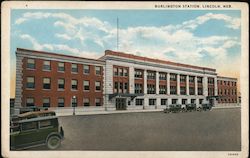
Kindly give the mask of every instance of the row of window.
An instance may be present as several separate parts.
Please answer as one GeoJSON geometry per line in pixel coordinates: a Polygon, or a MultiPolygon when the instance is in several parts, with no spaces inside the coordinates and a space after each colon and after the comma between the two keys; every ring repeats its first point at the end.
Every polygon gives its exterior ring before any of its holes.
{"type": "Polygon", "coordinates": [[[122,83],[124,82],[115,82],[114,85],[114,93],[128,93],[128,83],[126,82],[122,83]]]}
{"type": "Polygon", "coordinates": [[[221,95],[237,95],[237,90],[235,89],[230,89],[232,90],[228,89],[218,89],[218,94],[221,95]]]}
{"type": "MultiPolygon", "coordinates": [[[[156,77],[156,72],[152,71],[147,71],[147,79],[155,79],[156,77]]],[[[143,70],[135,70],[134,77],[137,78],[143,78],[143,70]]],[[[160,71],[159,76],[159,80],[167,80],[167,73],[161,73],[160,71]]],[[[174,74],[170,73],[170,81],[177,81],[177,74],[174,74]]],[[[180,82],[186,82],[186,75],[180,75],[180,82]]],[[[195,77],[193,76],[189,76],[189,81],[190,83],[194,83],[195,79],[195,77]]],[[[202,77],[197,77],[197,81],[198,83],[202,83],[202,77]]]]}
{"type": "MultiPolygon", "coordinates": [[[[25,66],[29,69],[35,69],[36,67],[35,63],[35,59],[33,59],[29,58],[28,60],[27,58],[27,66],[25,66]]],[[[45,60],[44,62],[43,60],[43,65],[42,69],[46,71],[50,71],[51,69],[51,61],[45,60]]],[[[57,71],[62,72],[66,71],[65,70],[65,63],[63,62],[58,62],[58,64],[57,71]]],[[[75,63],[71,63],[71,72],[76,73],[78,73],[79,65],[75,63]]],[[[83,73],[85,74],[89,74],[90,72],[90,66],[88,65],[83,65],[83,73]]],[[[101,75],[101,67],[99,66],[95,66],[95,74],[97,75],[101,75]]]]}
{"type": "MultiPolygon", "coordinates": [[[[27,77],[26,88],[31,89],[35,89],[35,77],[27,77]]],[[[51,88],[51,78],[49,78],[45,77],[44,79],[43,77],[43,89],[45,89],[50,90],[51,88]]],[[[64,90],[65,88],[65,79],[63,78],[61,78],[57,80],[58,90],[64,90]]],[[[78,90],[79,86],[78,88],[78,80],[74,79],[72,79],[71,82],[71,89],[74,90],[78,90]]],[[[84,80],[83,83],[83,90],[90,90],[90,81],[88,80],[84,80]]],[[[101,89],[101,81],[95,81],[95,89],[96,91],[100,91],[101,89]]]]}
{"type": "MultiPolygon", "coordinates": [[[[153,84],[147,84],[147,94],[155,94],[156,92],[156,86],[153,84]]],[[[135,84],[135,92],[136,94],[143,93],[143,85],[141,84],[135,84]]],[[[167,94],[167,86],[165,85],[159,85],[159,94],[167,94]]],[[[170,94],[177,94],[177,86],[170,86],[170,94]]],[[[180,94],[182,95],[186,95],[186,87],[181,86],[180,89],[180,94]]],[[[189,87],[189,95],[195,95],[195,91],[194,87],[189,87]]],[[[200,87],[198,87],[198,95],[202,95],[203,93],[203,89],[200,87]]]]}
{"type": "MultiPolygon", "coordinates": [[[[136,98],[135,103],[136,106],[140,106],[144,105],[144,99],[137,99],[136,98]]],[[[155,106],[156,104],[156,99],[154,98],[149,98],[148,101],[149,106],[155,106]]],[[[161,105],[168,105],[168,99],[161,99],[161,105]]],[[[177,104],[178,99],[172,99],[171,102],[171,104],[177,104]]],[[[182,104],[187,104],[187,99],[182,99],[182,103],[181,101],[182,104]]],[[[196,99],[191,99],[191,103],[196,103],[196,99]]],[[[202,104],[203,100],[204,99],[199,99],[199,104],[202,104]]]]}
{"type": "Polygon", "coordinates": [[[225,81],[219,80],[216,82],[220,85],[224,85],[231,86],[229,85],[233,86],[236,86],[237,82],[231,81],[225,81]]]}
{"type": "MultiPolygon", "coordinates": [[[[26,98],[26,105],[27,107],[31,106],[35,106],[35,99],[31,97],[30,98],[26,98]]],[[[42,103],[44,108],[45,107],[51,107],[51,102],[49,97],[47,98],[43,98],[42,103]]],[[[60,107],[65,107],[65,98],[61,97],[60,96],[57,100],[57,106],[60,107]]],[[[83,101],[83,106],[93,106],[91,105],[90,104],[90,99],[88,98],[84,98],[83,101]]],[[[77,104],[77,96],[76,98],[72,98],[71,102],[71,106],[74,107],[75,105],[75,107],[79,106],[77,104]]],[[[101,106],[101,98],[95,98],[95,106],[101,106]]]]}
{"type": "Polygon", "coordinates": [[[128,76],[128,68],[119,68],[115,67],[113,68],[114,76],[126,76],[124,77],[128,76]]]}
{"type": "Polygon", "coordinates": [[[229,103],[236,103],[237,101],[237,99],[233,98],[222,98],[218,99],[219,104],[220,102],[229,103]]]}

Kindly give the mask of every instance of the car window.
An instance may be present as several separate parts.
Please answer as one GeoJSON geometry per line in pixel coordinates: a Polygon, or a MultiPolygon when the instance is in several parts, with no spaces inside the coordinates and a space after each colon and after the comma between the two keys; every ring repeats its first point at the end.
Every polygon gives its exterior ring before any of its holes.
{"type": "Polygon", "coordinates": [[[42,128],[52,126],[52,121],[50,120],[42,120],[44,121],[40,121],[40,128],[42,128]]]}
{"type": "Polygon", "coordinates": [[[38,124],[36,123],[38,122],[25,122],[27,123],[23,123],[22,126],[22,131],[30,130],[37,129],[38,124]]]}
{"type": "Polygon", "coordinates": [[[58,126],[58,120],[56,119],[48,119],[50,120],[46,120],[40,121],[40,128],[50,127],[51,126],[55,127],[58,126]]]}

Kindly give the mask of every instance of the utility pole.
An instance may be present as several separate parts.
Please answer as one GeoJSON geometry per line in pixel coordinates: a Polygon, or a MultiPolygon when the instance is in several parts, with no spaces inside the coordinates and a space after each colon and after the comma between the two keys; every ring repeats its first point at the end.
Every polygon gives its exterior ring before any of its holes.
{"type": "Polygon", "coordinates": [[[119,49],[119,20],[117,16],[117,52],[119,49]]]}

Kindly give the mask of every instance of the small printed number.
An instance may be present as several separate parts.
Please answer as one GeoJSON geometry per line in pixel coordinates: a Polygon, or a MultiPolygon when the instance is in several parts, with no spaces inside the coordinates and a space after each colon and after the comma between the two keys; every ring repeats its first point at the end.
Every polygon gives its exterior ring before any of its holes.
{"type": "Polygon", "coordinates": [[[238,156],[238,153],[228,153],[228,156],[238,156]]]}

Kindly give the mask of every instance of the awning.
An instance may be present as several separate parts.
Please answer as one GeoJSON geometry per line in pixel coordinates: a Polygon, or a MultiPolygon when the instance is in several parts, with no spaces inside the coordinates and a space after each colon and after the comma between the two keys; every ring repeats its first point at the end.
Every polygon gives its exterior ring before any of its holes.
{"type": "Polygon", "coordinates": [[[133,99],[138,96],[142,96],[145,94],[142,93],[138,94],[124,93],[116,93],[112,94],[109,94],[109,100],[110,100],[115,97],[130,97],[133,101],[133,99]]]}

